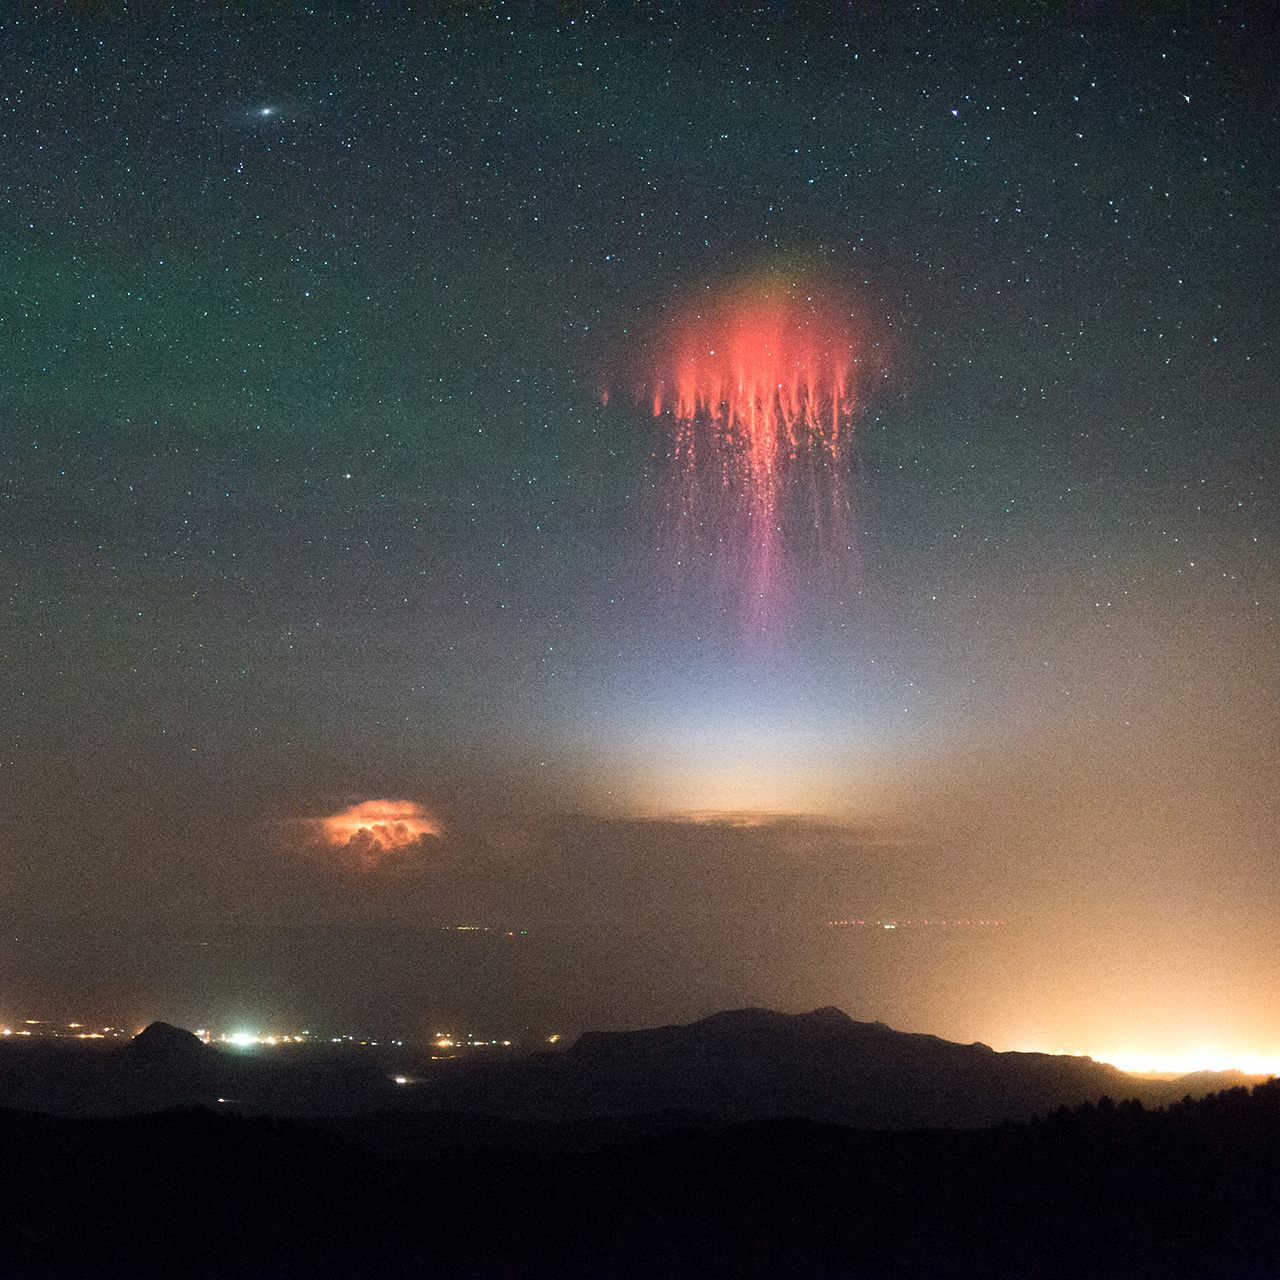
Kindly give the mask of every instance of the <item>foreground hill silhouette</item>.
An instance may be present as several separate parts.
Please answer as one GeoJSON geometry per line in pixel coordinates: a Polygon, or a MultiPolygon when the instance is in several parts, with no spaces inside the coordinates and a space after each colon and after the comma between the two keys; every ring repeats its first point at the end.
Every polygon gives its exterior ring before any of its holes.
{"type": "Polygon", "coordinates": [[[206,1052],[206,1046],[195,1034],[162,1021],[154,1021],[133,1037],[124,1051],[134,1056],[169,1057],[176,1055],[199,1055],[206,1052]]]}
{"type": "Polygon", "coordinates": [[[194,1109],[127,1119],[85,1121],[0,1111],[0,1143],[11,1158],[0,1192],[5,1277],[188,1276],[253,1277],[675,1277],[992,1277],[1258,1280],[1280,1274],[1280,1084],[1273,1082],[1149,1112],[1137,1103],[1089,1103],[1030,1123],[980,1130],[864,1131],[800,1120],[631,1128],[585,1150],[564,1126],[549,1128],[541,1146],[505,1145],[499,1128],[483,1150],[453,1142],[444,1129],[398,1158],[318,1122],[258,1119],[194,1109]]]}
{"type": "Polygon", "coordinates": [[[282,1115],[343,1115],[394,1106],[396,1087],[378,1059],[342,1053],[283,1055],[222,1049],[203,1043],[189,1031],[156,1021],[124,1045],[43,1039],[0,1043],[0,1106],[70,1116],[127,1115],[187,1105],[225,1105],[252,1112],[282,1115]]]}
{"type": "Polygon", "coordinates": [[[569,1050],[512,1058],[433,1062],[425,1052],[418,1063],[393,1067],[376,1052],[323,1045],[257,1052],[205,1045],[188,1031],[155,1022],[124,1046],[35,1039],[0,1044],[0,1106],[70,1116],[125,1115],[195,1104],[284,1117],[360,1117],[375,1113],[398,1113],[403,1121],[383,1126],[395,1142],[423,1117],[445,1112],[478,1118],[456,1127],[483,1133],[480,1116],[534,1123],[646,1120],[659,1116],[735,1121],[795,1117],[867,1128],[977,1127],[1110,1096],[1158,1105],[1189,1093],[1204,1093],[1233,1081],[1212,1075],[1171,1082],[1144,1080],[1086,1058],[1029,1053],[1005,1053],[853,1020],[834,1008],[792,1015],[755,1008],[721,1013],[691,1024],[637,1031],[585,1033],[569,1050]],[[400,1088],[392,1077],[407,1069],[415,1084],[400,1088]]]}
{"type": "Polygon", "coordinates": [[[1059,1106],[1112,1097],[1163,1101],[1168,1089],[1085,1058],[1034,1053],[998,1052],[983,1044],[962,1045],[927,1035],[898,1032],[879,1022],[857,1022],[833,1007],[794,1016],[757,1008],[720,1013],[691,1024],[631,1032],[586,1033],[566,1052],[467,1067],[430,1088],[431,1104],[441,1110],[472,1111],[538,1121],[676,1113],[742,1120],[789,1116],[876,1128],[971,1127],[1033,1116],[1059,1106]]]}

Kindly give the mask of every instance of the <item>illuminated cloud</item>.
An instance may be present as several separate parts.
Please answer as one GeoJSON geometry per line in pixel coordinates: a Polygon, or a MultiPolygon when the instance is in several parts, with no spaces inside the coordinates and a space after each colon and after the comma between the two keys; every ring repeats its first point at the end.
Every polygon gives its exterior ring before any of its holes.
{"type": "Polygon", "coordinates": [[[797,816],[764,811],[738,810],[697,810],[660,815],[656,820],[672,823],[685,823],[697,826],[709,826],[744,829],[792,823],[798,820],[797,816]]]}
{"type": "Polygon", "coordinates": [[[362,802],[320,820],[319,825],[323,840],[332,847],[344,850],[366,866],[378,865],[386,855],[409,849],[427,838],[441,836],[441,825],[423,807],[413,802],[401,800],[374,799],[362,802]]]}

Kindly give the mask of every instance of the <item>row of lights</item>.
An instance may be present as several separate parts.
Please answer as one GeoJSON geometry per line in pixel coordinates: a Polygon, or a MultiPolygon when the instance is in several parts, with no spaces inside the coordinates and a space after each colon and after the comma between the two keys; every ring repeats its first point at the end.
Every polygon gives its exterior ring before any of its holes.
{"type": "MultiPolygon", "coordinates": [[[[193,1034],[205,1044],[217,1043],[239,1048],[258,1046],[274,1047],[292,1044],[314,1043],[311,1031],[305,1030],[300,1034],[259,1033],[245,1030],[216,1034],[207,1028],[197,1028],[193,1034]]],[[[0,1028],[3,1037],[64,1036],[74,1032],[74,1038],[84,1040],[122,1037],[129,1034],[120,1028],[106,1026],[98,1030],[83,1030],[80,1021],[58,1025],[56,1030],[32,1030],[32,1028],[52,1028],[53,1024],[38,1019],[25,1019],[22,1028],[15,1030],[8,1026],[0,1028]]],[[[433,1047],[443,1049],[497,1047],[512,1047],[512,1039],[481,1039],[470,1035],[460,1037],[451,1032],[436,1032],[432,1039],[433,1047]]],[[[404,1039],[381,1040],[360,1038],[348,1034],[331,1037],[329,1042],[335,1044],[348,1043],[365,1047],[393,1046],[404,1047],[404,1039]]],[[[562,1039],[558,1033],[547,1036],[546,1043],[555,1044],[562,1039]]]]}
{"type": "MultiPolygon", "coordinates": [[[[886,920],[878,919],[871,921],[864,919],[832,919],[827,922],[828,927],[860,927],[865,926],[892,929],[908,926],[930,926],[931,921],[927,919],[909,919],[901,920],[894,918],[886,920]]],[[[1002,919],[959,919],[953,920],[941,919],[932,922],[940,927],[1003,927],[1006,922],[1002,919]]]]}
{"type": "MultiPolygon", "coordinates": [[[[249,1031],[239,1031],[215,1035],[207,1029],[201,1028],[193,1033],[206,1044],[213,1043],[225,1044],[240,1048],[259,1046],[277,1047],[281,1045],[315,1043],[310,1031],[304,1031],[300,1034],[261,1034],[249,1031]]],[[[405,1044],[401,1038],[384,1041],[357,1037],[349,1034],[329,1037],[329,1042],[335,1044],[348,1043],[365,1047],[377,1047],[385,1045],[401,1047],[405,1044]]]]}
{"type": "Polygon", "coordinates": [[[92,1040],[121,1037],[127,1034],[122,1029],[106,1025],[99,1030],[84,1030],[81,1022],[72,1022],[65,1024],[54,1024],[44,1020],[32,1019],[25,1019],[22,1026],[17,1030],[9,1026],[0,1027],[0,1036],[76,1038],[82,1040],[92,1040]]]}
{"type": "MultiPolygon", "coordinates": [[[[479,1039],[471,1036],[459,1037],[450,1032],[439,1032],[433,1034],[432,1047],[443,1049],[461,1048],[512,1047],[513,1041],[509,1039],[479,1039]]],[[[557,1033],[546,1036],[546,1043],[555,1044],[561,1040],[561,1035],[557,1033]]]]}

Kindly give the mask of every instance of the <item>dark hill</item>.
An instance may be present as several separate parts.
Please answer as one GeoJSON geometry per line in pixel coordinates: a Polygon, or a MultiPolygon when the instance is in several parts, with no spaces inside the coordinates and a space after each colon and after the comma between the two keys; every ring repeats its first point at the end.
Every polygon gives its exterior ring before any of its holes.
{"type": "Polygon", "coordinates": [[[154,1023],[123,1046],[39,1038],[15,1044],[10,1037],[0,1047],[0,1106],[67,1116],[115,1116],[189,1105],[224,1106],[254,1114],[335,1116],[382,1109],[395,1104],[396,1087],[380,1060],[313,1046],[294,1052],[255,1053],[206,1045],[191,1033],[164,1023],[154,1023]]]}
{"type": "Polygon", "coordinates": [[[727,1122],[792,1117],[887,1129],[939,1126],[970,1127],[1029,1116],[1108,1095],[1117,1100],[1137,1096],[1150,1106],[1222,1086],[1215,1076],[1172,1081],[1141,1079],[1084,1058],[997,1052],[982,1044],[960,1045],[930,1036],[898,1032],[878,1022],[855,1022],[834,1008],[793,1015],[750,1009],[722,1013],[685,1026],[585,1034],[567,1051],[442,1064],[426,1058],[386,1060],[371,1051],[311,1044],[258,1052],[207,1045],[180,1028],[156,1022],[125,1045],[8,1037],[0,1047],[0,1105],[65,1115],[119,1115],[196,1104],[283,1116],[357,1116],[383,1112],[399,1114],[397,1134],[420,1128],[425,1114],[451,1110],[469,1118],[463,1128],[484,1116],[538,1123],[588,1122],[583,1141],[593,1144],[600,1120],[631,1127],[665,1117],[727,1122]],[[392,1078],[402,1073],[414,1078],[413,1088],[399,1088],[392,1078]]]}
{"type": "Polygon", "coordinates": [[[187,1055],[206,1052],[206,1046],[191,1032],[161,1021],[154,1021],[138,1033],[123,1050],[134,1055],[187,1055]]]}
{"type": "Polygon", "coordinates": [[[1085,1058],[996,1051],[983,1044],[962,1045],[927,1035],[898,1032],[879,1022],[858,1022],[830,1007],[794,1016],[757,1008],[721,1013],[691,1024],[638,1031],[585,1033],[566,1053],[540,1055],[512,1063],[471,1066],[425,1091],[432,1107],[544,1120],[673,1113],[740,1120],[790,1116],[865,1127],[900,1128],[985,1125],[1109,1096],[1118,1099],[1142,1094],[1140,1085],[1120,1070],[1085,1058]]]}
{"type": "Polygon", "coordinates": [[[727,1124],[618,1123],[591,1145],[553,1125],[533,1144],[522,1126],[482,1121],[490,1135],[478,1150],[470,1133],[444,1122],[392,1156],[377,1154],[352,1121],[340,1137],[327,1125],[188,1109],[121,1120],[73,1120],[0,1111],[0,1149],[20,1154],[0,1182],[5,1279],[65,1277],[356,1278],[363,1280],[591,1277],[595,1280],[731,1277],[735,1280],[1028,1280],[1261,1280],[1280,1276],[1280,1215],[1276,1211],[1276,1171],[1280,1164],[1280,1081],[1152,1112],[1135,1103],[1086,1105],[1028,1123],[981,1130],[861,1131],[796,1119],[727,1124]]]}

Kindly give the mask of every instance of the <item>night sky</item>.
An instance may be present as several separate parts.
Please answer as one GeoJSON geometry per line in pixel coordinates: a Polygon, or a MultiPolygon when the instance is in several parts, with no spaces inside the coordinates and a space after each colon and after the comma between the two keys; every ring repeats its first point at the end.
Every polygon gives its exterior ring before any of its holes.
{"type": "Polygon", "coordinates": [[[703,5],[529,4],[439,7],[47,5],[0,20],[0,1016],[154,1017],[218,1026],[307,1020],[425,1035],[443,1018],[495,1032],[640,1025],[749,1004],[845,1011],[996,1047],[1280,1059],[1280,1010],[1274,999],[1280,815],[1277,161],[1280,103],[1267,6],[981,6],[703,5]],[[656,514],[670,440],[634,391],[647,337],[703,298],[753,278],[803,282],[845,302],[875,356],[841,483],[851,515],[848,543],[795,557],[787,606],[754,631],[728,594],[674,564],[656,514]],[[1000,930],[862,934],[826,926],[847,916],[1004,919],[1000,930]],[[322,821],[374,800],[402,802],[396,817],[340,828],[322,821]]]}

